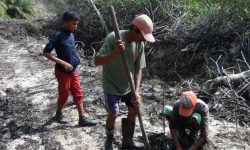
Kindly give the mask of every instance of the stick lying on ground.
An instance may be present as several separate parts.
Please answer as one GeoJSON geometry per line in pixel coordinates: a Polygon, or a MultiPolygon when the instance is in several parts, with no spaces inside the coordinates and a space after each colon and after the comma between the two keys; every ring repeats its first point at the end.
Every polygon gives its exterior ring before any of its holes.
{"type": "Polygon", "coordinates": [[[227,87],[228,85],[228,81],[229,79],[232,83],[232,86],[237,89],[239,86],[243,84],[247,86],[243,86],[242,89],[239,89],[240,94],[243,88],[244,89],[248,88],[249,83],[248,81],[250,78],[250,70],[236,74],[230,74],[226,76],[220,76],[214,79],[210,80],[209,80],[205,83],[203,88],[204,90],[209,92],[210,94],[214,94],[217,90],[218,88],[222,86],[227,87]]]}
{"type": "MultiPolygon", "coordinates": [[[[124,53],[121,54],[122,56],[124,67],[126,69],[127,77],[129,80],[130,87],[133,93],[134,95],[135,93],[135,87],[134,82],[132,76],[132,74],[129,69],[128,62],[128,61],[124,53]]],[[[109,8],[109,12],[112,22],[112,24],[115,34],[117,40],[121,40],[121,35],[120,37],[118,25],[115,13],[113,6],[110,6],[109,8]]],[[[144,128],[142,119],[140,111],[140,109],[141,108],[137,107],[138,111],[137,109],[138,114],[137,114],[140,125],[145,146],[145,148],[146,150],[150,150],[150,147],[148,139],[144,128]]]]}

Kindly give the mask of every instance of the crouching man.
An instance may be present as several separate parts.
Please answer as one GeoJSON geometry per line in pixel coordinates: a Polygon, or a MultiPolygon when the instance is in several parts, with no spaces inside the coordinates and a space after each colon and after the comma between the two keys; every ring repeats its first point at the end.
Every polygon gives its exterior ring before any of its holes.
{"type": "Polygon", "coordinates": [[[175,101],[174,107],[168,106],[168,105],[164,107],[163,113],[169,122],[169,126],[172,138],[175,144],[177,150],[184,150],[189,149],[194,150],[201,149],[203,145],[207,142],[208,130],[208,125],[209,109],[205,102],[199,99],[197,99],[196,95],[191,91],[186,91],[188,92],[183,92],[180,98],[176,103],[175,101]],[[198,132],[199,134],[200,132],[199,137],[198,136],[198,132]]]}

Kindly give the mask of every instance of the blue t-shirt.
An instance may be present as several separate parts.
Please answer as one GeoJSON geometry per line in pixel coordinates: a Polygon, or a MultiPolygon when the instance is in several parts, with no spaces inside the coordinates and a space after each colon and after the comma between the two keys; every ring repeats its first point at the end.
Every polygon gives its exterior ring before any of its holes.
{"type": "MultiPolygon", "coordinates": [[[[73,66],[73,68],[71,72],[74,72],[76,68],[79,64],[80,63],[80,59],[78,55],[77,54],[75,46],[75,39],[73,33],[66,30],[62,28],[61,30],[55,33],[52,37],[49,42],[44,49],[44,53],[51,53],[54,48],[55,48],[56,52],[58,58],[69,63],[73,66]]],[[[63,72],[67,72],[64,67],[56,63],[55,68],[58,70],[63,72]]]]}

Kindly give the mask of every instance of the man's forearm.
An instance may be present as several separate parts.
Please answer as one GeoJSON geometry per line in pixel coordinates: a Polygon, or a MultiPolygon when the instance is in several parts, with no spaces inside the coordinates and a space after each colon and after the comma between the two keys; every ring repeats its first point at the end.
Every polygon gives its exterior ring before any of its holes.
{"type": "Polygon", "coordinates": [[[174,142],[176,146],[177,147],[181,147],[180,142],[179,142],[177,134],[175,129],[171,129],[170,127],[170,132],[174,142]]]}
{"type": "Polygon", "coordinates": [[[200,137],[197,141],[195,145],[198,147],[196,148],[200,148],[205,142],[205,138],[204,137],[200,137]]]}
{"type": "Polygon", "coordinates": [[[62,60],[58,58],[50,53],[43,53],[43,56],[52,61],[58,64],[63,66],[65,62],[62,60]]]}
{"type": "Polygon", "coordinates": [[[120,54],[115,51],[110,52],[109,54],[97,56],[95,59],[95,65],[97,66],[105,64],[119,55],[120,54]]]}
{"type": "Polygon", "coordinates": [[[140,86],[142,77],[142,70],[135,70],[134,75],[134,80],[135,88],[135,92],[138,92],[139,94],[140,90],[140,86]]]}

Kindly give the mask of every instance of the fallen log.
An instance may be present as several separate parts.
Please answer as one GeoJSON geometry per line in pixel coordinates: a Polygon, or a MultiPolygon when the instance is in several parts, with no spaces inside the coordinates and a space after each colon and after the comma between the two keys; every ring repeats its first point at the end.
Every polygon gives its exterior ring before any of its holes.
{"type": "Polygon", "coordinates": [[[247,90],[249,90],[250,78],[250,70],[235,74],[231,74],[223,76],[216,77],[215,79],[208,80],[208,81],[204,83],[203,90],[210,94],[214,94],[218,89],[220,87],[229,87],[229,82],[232,86],[232,88],[238,91],[241,91],[241,93],[247,90]]]}

